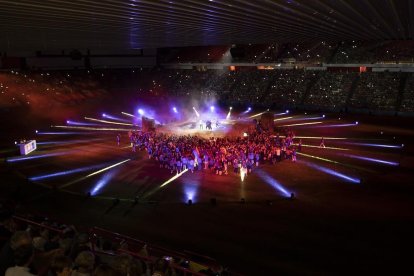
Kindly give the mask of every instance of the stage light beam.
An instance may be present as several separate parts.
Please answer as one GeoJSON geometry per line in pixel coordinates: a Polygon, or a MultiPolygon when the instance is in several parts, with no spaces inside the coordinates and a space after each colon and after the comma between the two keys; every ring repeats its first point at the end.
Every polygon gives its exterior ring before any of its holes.
{"type": "Polygon", "coordinates": [[[402,148],[402,145],[398,145],[380,144],[364,143],[354,142],[342,142],[345,144],[361,146],[373,147],[388,148],[402,148]]]}
{"type": "Polygon", "coordinates": [[[298,126],[311,125],[320,124],[324,122],[312,122],[308,123],[301,123],[291,124],[279,126],[282,127],[287,127],[298,126]]]}
{"type": "Polygon", "coordinates": [[[184,202],[188,202],[190,200],[193,202],[191,203],[195,203],[198,191],[198,186],[195,184],[184,184],[183,191],[184,189],[184,196],[185,194],[184,202]]]}
{"type": "Polygon", "coordinates": [[[129,123],[130,121],[114,116],[106,113],[104,113],[103,112],[102,117],[107,118],[113,120],[124,122],[129,123]]]}
{"type": "MultiPolygon", "coordinates": [[[[41,135],[67,135],[82,134],[86,134],[83,132],[39,132],[36,134],[41,135]]],[[[59,126],[63,128],[74,129],[85,129],[82,127],[75,127],[63,126],[59,126]]],[[[56,126],[51,126],[54,127],[56,126]]],[[[86,128],[89,129],[91,128],[86,128]]]]}
{"type": "Polygon", "coordinates": [[[173,177],[166,181],[162,184],[161,184],[159,188],[161,188],[165,186],[181,176],[189,170],[187,169],[184,170],[178,174],[174,176],[173,177]]]}
{"type": "Polygon", "coordinates": [[[83,177],[79,178],[75,180],[65,184],[59,187],[60,188],[64,188],[79,182],[84,180],[93,176],[101,173],[111,169],[115,167],[119,166],[131,160],[132,159],[127,159],[122,161],[111,165],[94,172],[83,177]]]}
{"type": "Polygon", "coordinates": [[[284,188],[280,183],[266,172],[261,169],[257,169],[256,172],[257,175],[264,181],[278,191],[284,196],[286,197],[290,197],[291,195],[291,193],[284,188]]]}
{"type": "Polygon", "coordinates": [[[169,179],[163,183],[158,187],[157,187],[150,191],[141,198],[146,198],[150,196],[159,190],[180,177],[189,170],[187,169],[186,169],[182,171],[169,179]]]}
{"type": "Polygon", "coordinates": [[[382,164],[394,166],[398,166],[400,164],[397,162],[389,161],[373,158],[368,157],[360,156],[349,154],[343,154],[343,156],[344,156],[361,160],[373,162],[382,164]]]}
{"type": "Polygon", "coordinates": [[[97,195],[100,190],[108,184],[108,183],[112,178],[116,172],[115,170],[106,173],[101,177],[91,191],[91,196],[93,196],[97,195]]]}
{"type": "MultiPolygon", "coordinates": [[[[318,140],[322,139],[322,137],[314,136],[295,136],[295,138],[300,139],[320,139],[318,140]]],[[[352,138],[340,137],[324,137],[324,140],[348,140],[352,138]]]]}
{"type": "Polygon", "coordinates": [[[229,111],[226,117],[226,120],[229,120],[231,116],[232,106],[231,108],[230,106],[229,111]]]}
{"type": "Polygon", "coordinates": [[[241,114],[246,114],[250,112],[252,110],[251,107],[248,107],[247,110],[246,110],[241,114]]]}
{"type": "Polygon", "coordinates": [[[303,161],[300,162],[302,162],[309,166],[318,170],[336,177],[340,178],[349,182],[357,184],[361,183],[361,180],[358,178],[353,177],[346,175],[342,173],[337,172],[329,168],[321,166],[311,163],[303,161]]]}
{"type": "Polygon", "coordinates": [[[200,115],[196,109],[197,108],[193,107],[194,112],[195,112],[197,117],[200,117],[200,115]]]}
{"type": "Polygon", "coordinates": [[[134,115],[129,113],[124,112],[120,112],[124,115],[129,117],[138,118],[134,115]]]}
{"type": "Polygon", "coordinates": [[[29,156],[17,157],[11,157],[6,159],[6,163],[7,162],[11,163],[16,162],[30,160],[44,158],[63,155],[66,154],[70,153],[68,152],[55,152],[57,153],[42,154],[29,156]]]}
{"type": "Polygon", "coordinates": [[[286,117],[275,119],[273,120],[275,121],[279,121],[286,120],[294,118],[295,117],[289,116],[291,117],[286,117]]]}
{"type": "Polygon", "coordinates": [[[108,124],[112,124],[128,126],[133,126],[133,124],[129,123],[114,122],[112,121],[96,119],[97,118],[84,117],[84,119],[92,121],[100,122],[108,124]]]}
{"type": "Polygon", "coordinates": [[[303,156],[330,163],[335,164],[341,165],[345,167],[349,167],[350,168],[368,172],[373,173],[375,173],[375,171],[362,167],[345,163],[321,157],[317,156],[315,156],[298,152],[297,153],[298,155],[303,156]]]}
{"type": "Polygon", "coordinates": [[[86,126],[99,126],[99,124],[91,123],[84,122],[80,122],[69,120],[67,120],[66,123],[67,125],[71,125],[86,126]]]}
{"type": "Polygon", "coordinates": [[[284,111],[286,112],[276,113],[275,112],[274,116],[277,116],[289,114],[289,110],[284,111]]]}
{"type": "Polygon", "coordinates": [[[29,180],[34,181],[43,180],[45,179],[57,177],[64,176],[81,172],[88,171],[104,167],[107,164],[100,164],[102,165],[97,165],[85,167],[69,170],[52,173],[44,175],[34,176],[35,177],[30,177],[29,180]]]}
{"type": "MultiPolygon", "coordinates": [[[[335,150],[346,151],[351,150],[346,148],[330,147],[325,147],[322,149],[326,150],[324,149],[335,150]]],[[[320,146],[316,145],[314,145],[302,144],[302,147],[318,148],[320,148],[320,146]]],[[[299,144],[297,143],[294,145],[298,146],[299,144]]]]}
{"type": "MultiPolygon", "coordinates": [[[[50,126],[53,128],[75,129],[80,130],[87,130],[106,131],[131,131],[134,129],[130,128],[126,129],[127,128],[101,128],[74,126],[63,126],[57,125],[55,126],[50,126]]],[[[38,133],[41,134],[89,134],[91,133],[79,132],[46,132],[42,133],[38,133]]]]}
{"type": "Polygon", "coordinates": [[[258,113],[249,117],[250,118],[254,118],[264,114],[267,112],[268,112],[268,110],[260,113],[258,113]]]}
{"type": "Polygon", "coordinates": [[[345,127],[352,127],[358,124],[354,123],[350,123],[348,124],[334,124],[328,125],[318,126],[314,126],[314,128],[330,128],[345,127]]]}

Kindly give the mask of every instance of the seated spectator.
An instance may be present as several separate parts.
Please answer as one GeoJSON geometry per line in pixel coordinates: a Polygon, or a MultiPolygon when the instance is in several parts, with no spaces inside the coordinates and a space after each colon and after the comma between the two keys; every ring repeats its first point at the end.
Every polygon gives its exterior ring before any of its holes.
{"type": "Polygon", "coordinates": [[[59,240],[59,248],[62,250],[62,254],[66,256],[69,256],[71,249],[73,240],[69,238],[63,238],[59,240]]]}
{"type": "Polygon", "coordinates": [[[63,256],[56,256],[53,261],[50,267],[49,271],[48,276],[70,276],[72,272],[72,261],[69,257],[63,256]]]}
{"type": "Polygon", "coordinates": [[[169,268],[169,261],[168,261],[163,258],[159,259],[158,259],[154,265],[154,267],[153,271],[152,276],[163,276],[168,274],[169,268]]]}
{"type": "Polygon", "coordinates": [[[2,208],[0,204],[0,248],[4,246],[10,238],[12,235],[13,231],[15,227],[12,216],[12,212],[11,212],[5,208],[2,208]]]}
{"type": "Polygon", "coordinates": [[[70,256],[73,260],[80,252],[84,251],[88,251],[91,250],[91,246],[89,241],[89,237],[88,234],[84,233],[79,233],[77,237],[75,238],[72,250],[70,254],[70,256]]]}
{"type": "Polygon", "coordinates": [[[88,276],[92,275],[92,273],[95,263],[95,257],[93,253],[89,251],[84,251],[79,253],[75,260],[75,268],[71,275],[74,276],[88,276]]]}
{"type": "Polygon", "coordinates": [[[96,276],[113,276],[130,275],[141,275],[139,274],[122,274],[110,266],[106,264],[101,264],[94,270],[93,275],[96,276]]]}
{"type": "Polygon", "coordinates": [[[120,256],[116,256],[114,260],[113,259],[112,267],[116,270],[122,275],[143,275],[144,273],[143,263],[135,259],[129,255],[118,255],[120,256]]]}
{"type": "MultiPolygon", "coordinates": [[[[32,263],[35,270],[40,276],[46,274],[53,261],[54,258],[63,254],[63,250],[58,248],[49,250],[46,250],[45,247],[48,241],[48,234],[44,234],[45,237],[39,236],[33,237],[34,258],[32,263]]],[[[42,233],[47,233],[46,231],[42,233]]]]}
{"type": "Polygon", "coordinates": [[[5,273],[5,276],[25,276],[36,275],[31,273],[30,274],[30,269],[29,267],[32,261],[33,257],[33,249],[32,245],[25,244],[27,245],[24,245],[20,246],[14,250],[14,258],[15,266],[8,268],[5,273]]]}
{"type": "Polygon", "coordinates": [[[39,237],[34,237],[33,240],[33,245],[34,249],[39,251],[44,252],[45,250],[45,246],[46,242],[47,242],[45,238],[38,236],[39,237]]]}
{"type": "Polygon", "coordinates": [[[29,233],[25,231],[16,231],[10,239],[10,241],[4,245],[0,253],[0,275],[5,275],[6,268],[7,269],[15,265],[14,253],[18,248],[26,246],[32,246],[32,239],[29,233]]]}

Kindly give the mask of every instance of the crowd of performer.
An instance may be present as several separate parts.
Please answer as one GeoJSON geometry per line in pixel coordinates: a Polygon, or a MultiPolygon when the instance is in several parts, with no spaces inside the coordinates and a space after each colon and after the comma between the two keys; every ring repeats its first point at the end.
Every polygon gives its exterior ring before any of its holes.
{"type": "MultiPolygon", "coordinates": [[[[293,145],[294,133],[288,129],[283,135],[275,135],[265,132],[260,132],[253,130],[248,133],[246,137],[228,138],[213,138],[207,139],[196,136],[186,135],[179,135],[151,132],[141,132],[129,133],[129,138],[133,152],[146,150],[149,159],[154,159],[159,162],[160,168],[168,169],[172,173],[179,173],[187,169],[192,172],[203,170],[210,170],[219,175],[227,175],[232,170],[234,173],[247,175],[256,167],[263,163],[274,164],[283,160],[287,160],[296,161],[296,151],[299,149],[293,145]]],[[[119,142],[118,135],[117,142],[119,142]]]]}

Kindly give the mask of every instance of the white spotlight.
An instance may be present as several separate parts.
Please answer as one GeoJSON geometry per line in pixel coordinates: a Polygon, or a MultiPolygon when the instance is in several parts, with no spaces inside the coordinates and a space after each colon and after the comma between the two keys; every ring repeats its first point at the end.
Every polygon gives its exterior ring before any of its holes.
{"type": "Polygon", "coordinates": [[[198,112],[195,108],[194,106],[193,108],[194,112],[195,112],[197,117],[201,117],[200,116],[198,112]]]}
{"type": "Polygon", "coordinates": [[[230,106],[229,111],[226,117],[226,120],[229,120],[230,119],[232,107],[231,108],[230,106]]]}

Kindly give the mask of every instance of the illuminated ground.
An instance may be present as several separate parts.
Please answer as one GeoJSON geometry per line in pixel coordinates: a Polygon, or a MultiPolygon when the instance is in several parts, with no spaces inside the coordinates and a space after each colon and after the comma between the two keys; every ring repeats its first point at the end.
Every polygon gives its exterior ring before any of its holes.
{"type": "MultiPolygon", "coordinates": [[[[217,176],[212,171],[188,172],[162,188],[161,184],[173,176],[167,169],[160,169],[157,162],[149,160],[144,152],[132,153],[124,132],[120,148],[116,145],[114,132],[85,131],[81,134],[39,134],[35,137],[40,143],[38,151],[28,156],[50,155],[42,158],[10,162],[16,153],[11,146],[4,148],[3,153],[9,160],[2,169],[5,176],[4,191],[15,195],[16,186],[20,188],[18,196],[33,209],[67,221],[88,226],[96,225],[134,236],[162,246],[193,251],[212,256],[237,271],[251,275],[260,275],[276,273],[313,274],[353,271],[357,268],[366,273],[404,268],[408,258],[403,252],[409,244],[414,215],[413,162],[412,140],[414,135],[409,119],[360,117],[358,125],[343,127],[328,127],[332,125],[353,124],[357,118],[329,115],[325,118],[313,119],[321,115],[293,114],[294,118],[278,121],[279,125],[315,122],[321,123],[303,126],[292,126],[299,137],[325,137],[325,146],[335,148],[304,147],[297,163],[286,160],[276,165],[263,165],[241,183],[239,175],[217,176]],[[32,178],[58,172],[78,170],[84,168],[91,169],[45,179],[32,178]],[[123,199],[118,206],[110,209],[113,197],[123,199]],[[99,170],[129,159],[125,163],[106,171],[99,170]],[[372,158],[393,163],[385,164],[365,159],[372,158]],[[293,192],[297,198],[292,201],[285,196],[293,192]],[[192,207],[183,204],[190,198],[194,201],[192,207]],[[210,198],[217,198],[217,207],[210,204],[210,198]],[[90,192],[96,196],[86,200],[86,192],[90,192]],[[139,205],[132,204],[135,197],[140,199],[139,205]],[[240,204],[240,198],[245,198],[246,204],[240,204]],[[374,145],[396,146],[383,148],[374,145]],[[348,139],[329,140],[333,137],[348,139]]],[[[302,138],[303,144],[317,147],[321,138],[302,138]]],[[[240,135],[239,131],[227,126],[220,135],[240,135]]],[[[74,130],[44,128],[43,132],[61,132],[74,130]]]]}

